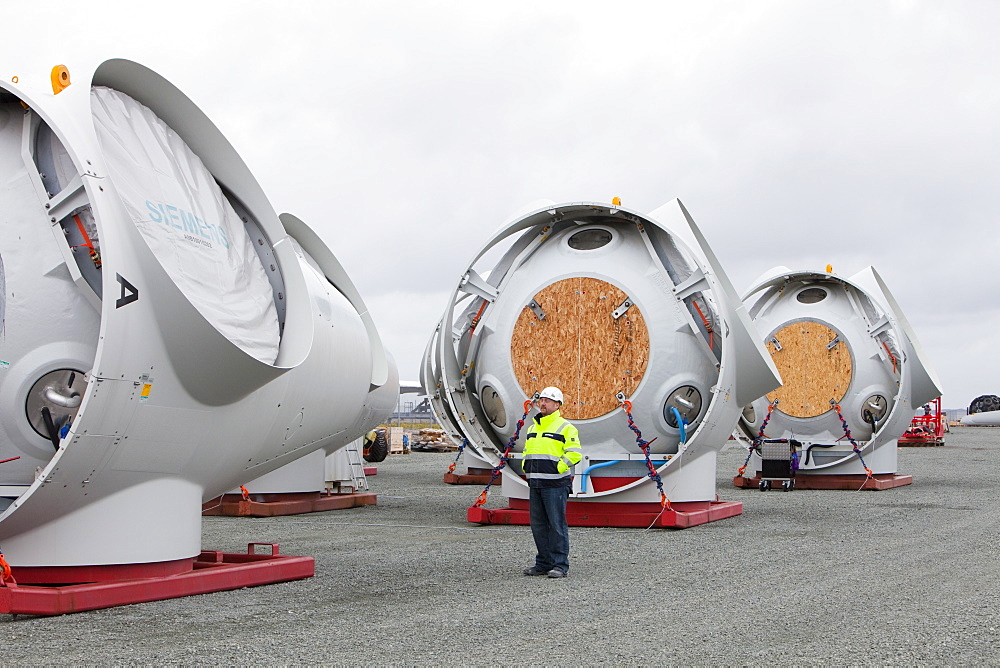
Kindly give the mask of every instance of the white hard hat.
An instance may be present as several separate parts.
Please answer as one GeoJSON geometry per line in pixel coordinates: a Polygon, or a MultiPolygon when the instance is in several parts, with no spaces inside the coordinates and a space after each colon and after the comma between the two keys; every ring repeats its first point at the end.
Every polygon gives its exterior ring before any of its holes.
{"type": "Polygon", "coordinates": [[[561,404],[563,403],[563,395],[560,389],[551,385],[541,391],[538,398],[549,398],[561,404]]]}

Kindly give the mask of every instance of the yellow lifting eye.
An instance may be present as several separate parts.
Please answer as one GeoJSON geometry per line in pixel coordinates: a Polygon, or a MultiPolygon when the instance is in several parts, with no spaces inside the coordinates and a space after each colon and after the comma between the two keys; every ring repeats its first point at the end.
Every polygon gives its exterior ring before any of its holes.
{"type": "Polygon", "coordinates": [[[833,273],[833,269],[832,264],[827,264],[826,267],[826,273],[831,274],[833,273]]]}
{"type": "Polygon", "coordinates": [[[612,200],[612,204],[615,206],[619,206],[621,205],[621,201],[620,197],[615,196],[612,200]]]}
{"type": "Polygon", "coordinates": [[[67,67],[63,65],[57,65],[51,69],[51,81],[53,93],[57,94],[71,85],[70,75],[67,67]]]}

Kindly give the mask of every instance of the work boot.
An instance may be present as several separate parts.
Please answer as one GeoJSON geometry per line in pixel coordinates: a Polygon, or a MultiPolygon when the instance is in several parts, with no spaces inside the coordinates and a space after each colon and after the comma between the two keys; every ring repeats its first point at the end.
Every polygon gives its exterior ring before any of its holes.
{"type": "Polygon", "coordinates": [[[524,575],[529,576],[541,576],[547,574],[545,570],[533,566],[527,568],[523,570],[524,575]]]}
{"type": "Polygon", "coordinates": [[[548,578],[563,578],[567,576],[566,572],[558,568],[554,568],[547,573],[548,578]]]}

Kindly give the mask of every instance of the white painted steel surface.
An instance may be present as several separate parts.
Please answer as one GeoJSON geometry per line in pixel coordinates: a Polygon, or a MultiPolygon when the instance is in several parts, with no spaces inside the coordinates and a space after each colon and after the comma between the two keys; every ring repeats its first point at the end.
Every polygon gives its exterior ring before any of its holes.
{"type": "MultiPolygon", "coordinates": [[[[866,464],[876,475],[897,473],[897,438],[907,429],[916,408],[941,395],[940,384],[920,348],[916,335],[878,273],[871,266],[847,279],[827,272],[795,271],[778,266],[759,278],[743,298],[765,342],[788,324],[806,320],[823,324],[836,332],[849,351],[853,367],[850,384],[838,405],[866,464]],[[884,415],[870,424],[862,417],[868,402],[874,395],[886,398],[884,415]],[[813,303],[803,303],[797,295],[813,288],[821,288],[827,296],[813,303]]],[[[783,412],[780,403],[772,412],[763,437],[769,439],[794,438],[802,443],[800,470],[812,474],[865,474],[864,466],[846,436],[840,418],[832,405],[816,417],[796,417],[783,412]]],[[[768,398],[762,397],[753,400],[752,420],[741,416],[739,426],[748,439],[756,437],[768,410],[768,398]]],[[[749,469],[759,471],[760,457],[754,453],[749,469]]]]}
{"type": "MultiPolygon", "coordinates": [[[[436,417],[457,441],[467,437],[473,456],[495,465],[515,429],[525,397],[514,374],[511,358],[512,331],[518,315],[541,289],[567,277],[593,277],[621,288],[642,312],[649,333],[650,351],[645,375],[630,397],[635,421],[650,445],[670,501],[714,501],[716,455],[731,433],[743,404],[778,386],[780,380],[739,298],[688,212],[677,199],[650,215],[602,203],[540,204],[508,221],[479,251],[462,277],[425,352],[421,381],[429,393],[436,417]],[[670,425],[664,415],[665,402],[676,388],[687,385],[698,388],[703,406],[687,428],[687,441],[681,445],[679,429],[670,425]],[[571,235],[584,229],[604,229],[612,234],[611,242],[594,250],[575,250],[566,242],[571,235]],[[490,422],[479,395],[486,384],[493,388],[502,402],[505,419],[490,422]],[[714,329],[715,349],[689,302],[696,297],[703,300],[714,329]],[[486,303],[477,327],[471,329],[471,320],[486,303]],[[686,245],[674,230],[680,227],[693,244],[686,245]]],[[[617,462],[588,476],[575,475],[574,499],[623,502],[659,500],[654,481],[644,475],[644,459],[622,407],[601,416],[574,421],[580,432],[585,461],[575,469],[579,475],[590,464],[617,462]],[[594,477],[635,477],[635,481],[612,490],[594,491],[594,477]]],[[[527,497],[527,488],[515,462],[504,470],[503,493],[510,497],[527,497]]],[[[523,448],[524,431],[513,452],[523,448]]],[[[607,387],[612,396],[620,387],[607,387]]]]}
{"type": "MultiPolygon", "coordinates": [[[[0,547],[13,566],[64,566],[156,562],[196,556],[200,550],[201,502],[313,452],[335,450],[383,421],[396,401],[398,377],[359,295],[332,253],[305,224],[291,216],[279,218],[237,152],[194,104],[158,74],[129,61],[111,59],[55,96],[0,79],[0,198],[5,234],[0,236],[5,291],[0,356],[0,459],[20,455],[20,460],[0,465],[0,489],[9,494],[0,505],[0,547]],[[134,225],[110,174],[92,121],[91,85],[111,88],[133,97],[176,132],[213,177],[241,217],[268,273],[281,323],[280,343],[273,364],[258,360],[216,329],[180,290],[134,225]],[[72,369],[84,376],[76,415],[57,415],[67,432],[56,449],[46,436],[32,428],[24,407],[37,377],[57,369],[72,369]],[[38,160],[63,151],[75,169],[54,182],[38,160]],[[81,244],[74,214],[86,225],[103,262],[99,272],[81,244]]],[[[73,392],[49,387],[56,406],[73,392]]]]}

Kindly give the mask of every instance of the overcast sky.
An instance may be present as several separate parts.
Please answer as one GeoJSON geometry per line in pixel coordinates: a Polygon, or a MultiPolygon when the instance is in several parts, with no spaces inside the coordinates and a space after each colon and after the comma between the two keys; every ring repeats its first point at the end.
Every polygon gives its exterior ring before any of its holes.
{"type": "Polygon", "coordinates": [[[240,152],[278,212],[292,212],[312,226],[338,255],[365,298],[404,379],[416,379],[423,349],[456,283],[473,255],[508,215],[540,197],[561,202],[621,198],[625,206],[645,213],[678,196],[698,222],[739,292],[773,265],[814,270],[830,265],[845,278],[871,264],[881,273],[906,313],[944,387],[944,407],[965,407],[979,394],[1000,394],[998,182],[1000,172],[1000,2],[821,1],[671,2],[218,2],[38,2],[4,6],[0,77],[45,87],[51,66],[62,63],[83,74],[107,58],[130,58],[162,74],[202,108],[240,152]]]}

